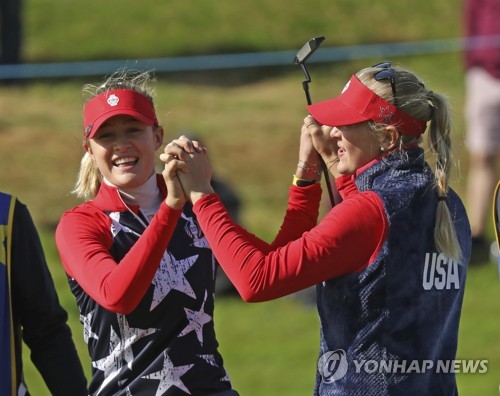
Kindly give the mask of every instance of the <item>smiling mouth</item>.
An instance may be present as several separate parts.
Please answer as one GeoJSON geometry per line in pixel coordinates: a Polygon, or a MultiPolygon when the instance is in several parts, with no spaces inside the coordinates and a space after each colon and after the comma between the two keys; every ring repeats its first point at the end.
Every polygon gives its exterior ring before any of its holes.
{"type": "Polygon", "coordinates": [[[133,166],[134,165],[138,162],[138,158],[134,157],[123,157],[125,158],[120,158],[112,162],[114,166],[119,167],[133,166]]]}

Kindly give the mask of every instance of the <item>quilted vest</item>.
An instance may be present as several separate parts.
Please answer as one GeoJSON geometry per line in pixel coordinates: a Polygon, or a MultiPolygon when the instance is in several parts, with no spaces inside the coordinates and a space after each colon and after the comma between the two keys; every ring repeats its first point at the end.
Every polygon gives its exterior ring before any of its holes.
{"type": "Polygon", "coordinates": [[[392,153],[362,172],[355,181],[359,192],[373,191],[380,196],[390,225],[387,238],[375,260],[362,271],[326,281],[317,286],[318,307],[321,325],[320,354],[315,390],[315,395],[452,395],[456,393],[455,375],[444,368],[436,369],[438,363],[447,364],[456,357],[458,330],[466,276],[466,267],[470,253],[470,229],[465,209],[459,197],[450,189],[446,202],[449,207],[463,255],[462,262],[457,262],[437,252],[433,236],[438,198],[433,185],[433,174],[425,162],[422,148],[414,148],[406,151],[392,153]],[[325,372],[335,375],[325,377],[325,372]]]}

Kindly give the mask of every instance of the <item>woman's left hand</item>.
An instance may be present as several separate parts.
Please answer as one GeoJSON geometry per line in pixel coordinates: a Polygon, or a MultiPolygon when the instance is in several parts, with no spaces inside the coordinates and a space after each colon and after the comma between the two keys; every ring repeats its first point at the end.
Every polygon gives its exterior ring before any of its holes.
{"type": "Polygon", "coordinates": [[[179,158],[188,158],[187,155],[181,147],[173,141],[166,146],[163,153],[160,154],[159,158],[165,164],[162,173],[164,179],[167,187],[167,196],[165,201],[167,205],[176,210],[181,210],[187,201],[187,199],[180,181],[177,172],[183,169],[186,165],[185,161],[179,158]]]}
{"type": "Polygon", "coordinates": [[[336,178],[339,174],[336,169],[336,166],[339,161],[337,141],[331,137],[331,133],[334,127],[324,125],[320,125],[309,115],[307,131],[310,134],[314,147],[324,161],[329,172],[336,178]]]}
{"type": "MultiPolygon", "coordinates": [[[[166,146],[164,154],[160,154],[160,159],[166,163],[171,165],[176,174],[176,181],[180,183],[180,186],[186,199],[188,199],[193,203],[203,195],[213,193],[213,189],[210,184],[212,173],[212,168],[206,154],[206,148],[201,146],[197,141],[193,141],[182,135],[180,138],[174,140],[166,146]]],[[[166,172],[168,173],[166,164],[166,172]]]]}

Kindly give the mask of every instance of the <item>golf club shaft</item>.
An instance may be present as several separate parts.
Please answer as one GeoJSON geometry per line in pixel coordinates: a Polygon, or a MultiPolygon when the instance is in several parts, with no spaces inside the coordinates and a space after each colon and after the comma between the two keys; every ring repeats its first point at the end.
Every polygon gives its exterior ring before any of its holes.
{"type": "MultiPolygon", "coordinates": [[[[314,38],[304,45],[301,49],[297,54],[294,61],[295,63],[300,65],[305,75],[306,79],[302,83],[308,105],[312,105],[312,102],[309,90],[309,82],[311,82],[310,75],[305,65],[305,60],[317,49],[319,45],[324,39],[324,37],[317,37],[319,38],[314,38]]],[[[328,174],[328,170],[324,161],[320,155],[320,161],[322,169],[324,174],[325,182],[327,189],[330,201],[332,208],[335,204],[335,201],[331,184],[329,178],[328,174]]]]}
{"type": "MultiPolygon", "coordinates": [[[[320,161],[322,169],[324,174],[325,182],[327,189],[332,208],[335,204],[332,187],[329,178],[328,174],[329,172],[327,168],[326,164],[321,156],[320,157],[320,161]]],[[[306,96],[306,98],[308,105],[311,105],[312,103],[308,87],[308,82],[304,80],[303,85],[306,96]]]]}

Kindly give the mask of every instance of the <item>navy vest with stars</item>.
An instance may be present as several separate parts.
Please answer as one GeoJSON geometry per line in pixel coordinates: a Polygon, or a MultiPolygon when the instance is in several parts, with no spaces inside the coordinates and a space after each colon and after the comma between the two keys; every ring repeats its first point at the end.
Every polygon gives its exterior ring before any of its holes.
{"type": "Polygon", "coordinates": [[[381,197],[390,226],[388,237],[374,261],[363,271],[327,281],[317,287],[318,307],[321,323],[321,347],[315,391],[315,395],[452,395],[456,393],[455,374],[445,374],[435,369],[440,359],[444,365],[456,357],[459,321],[466,275],[466,266],[470,253],[470,228],[464,207],[458,196],[450,190],[447,200],[463,255],[463,262],[457,263],[437,253],[433,235],[438,200],[431,171],[424,161],[423,151],[418,147],[385,157],[357,176],[356,183],[359,191],[374,191],[381,197]],[[431,360],[434,367],[428,368],[422,372],[423,362],[431,360]],[[420,366],[409,369],[411,361],[420,366]],[[331,365],[325,370],[324,361],[331,365]],[[325,378],[325,373],[333,375],[325,378]]]}

